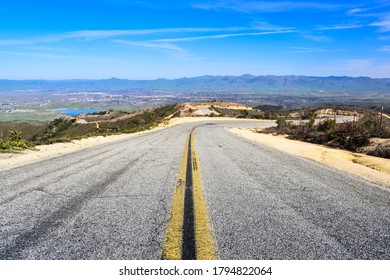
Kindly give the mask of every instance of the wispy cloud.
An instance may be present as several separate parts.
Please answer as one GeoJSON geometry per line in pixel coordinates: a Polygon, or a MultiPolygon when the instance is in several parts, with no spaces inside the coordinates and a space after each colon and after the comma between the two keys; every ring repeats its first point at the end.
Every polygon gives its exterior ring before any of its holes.
{"type": "Polygon", "coordinates": [[[347,11],[347,15],[353,16],[364,17],[377,16],[381,14],[383,15],[383,11],[384,12],[386,8],[390,6],[390,1],[386,0],[377,0],[373,1],[362,1],[362,3],[357,2],[356,5],[347,11]]]}
{"type": "Polygon", "coordinates": [[[320,26],[314,29],[315,30],[336,30],[353,29],[365,27],[364,25],[360,24],[338,24],[340,25],[326,26],[320,26]]]}
{"type": "Polygon", "coordinates": [[[235,31],[250,30],[255,29],[252,27],[228,27],[224,28],[172,28],[152,29],[118,30],[83,30],[51,35],[43,37],[37,38],[44,41],[57,41],[67,39],[77,39],[92,40],[110,38],[127,36],[146,35],[160,34],[175,33],[189,33],[212,32],[218,32],[235,31]]]}
{"type": "Polygon", "coordinates": [[[390,15],[388,15],[386,16],[380,20],[375,22],[369,25],[372,26],[379,27],[379,32],[390,32],[390,15]]]}
{"type": "Polygon", "coordinates": [[[279,26],[273,26],[264,22],[254,23],[253,26],[247,27],[233,27],[211,28],[172,28],[150,29],[119,30],[81,30],[69,32],[53,34],[24,39],[4,39],[0,40],[0,46],[11,45],[30,45],[38,43],[48,43],[57,42],[65,40],[83,40],[87,41],[134,36],[148,35],[169,34],[176,34],[181,33],[185,34],[194,33],[215,33],[245,31],[249,31],[280,30],[283,28],[279,26]]]}
{"type": "Polygon", "coordinates": [[[122,7],[137,6],[146,8],[151,9],[171,9],[169,10],[184,8],[188,6],[186,3],[180,3],[179,1],[173,5],[172,6],[172,1],[166,0],[152,1],[130,0],[99,0],[102,1],[108,2],[111,4],[115,6],[122,7]]]}
{"type": "Polygon", "coordinates": [[[166,52],[175,57],[179,59],[188,60],[198,59],[185,49],[173,43],[180,42],[184,42],[217,39],[221,39],[233,37],[252,36],[257,36],[288,33],[298,32],[294,30],[282,30],[278,31],[251,32],[250,32],[240,33],[230,33],[210,35],[186,37],[157,39],[145,41],[123,40],[112,40],[112,42],[133,47],[143,48],[157,50],[166,52]]]}
{"type": "Polygon", "coordinates": [[[216,39],[220,39],[233,37],[254,36],[268,35],[275,34],[280,34],[298,32],[294,30],[286,30],[284,31],[272,31],[264,32],[244,33],[239,33],[223,34],[215,35],[201,36],[193,37],[175,38],[161,39],[153,40],[153,42],[175,42],[196,41],[201,40],[216,39]]]}
{"type": "Polygon", "coordinates": [[[288,30],[292,30],[295,29],[291,27],[287,27],[275,25],[268,22],[262,21],[254,21],[252,25],[254,30],[275,31],[288,30]]]}
{"type": "Polygon", "coordinates": [[[317,53],[334,52],[339,52],[343,50],[332,50],[321,48],[316,48],[298,47],[290,47],[294,50],[293,51],[289,53],[298,53],[296,54],[303,53],[317,53]]]}
{"type": "Polygon", "coordinates": [[[104,39],[129,36],[148,35],[169,33],[192,32],[209,32],[216,31],[216,29],[210,28],[166,28],[164,29],[150,29],[128,30],[84,30],[62,33],[49,35],[36,38],[37,41],[46,42],[51,42],[60,41],[68,39],[96,40],[100,39],[104,39]]]}
{"type": "Polygon", "coordinates": [[[320,2],[306,2],[284,1],[254,1],[234,0],[232,1],[218,1],[204,2],[198,3],[193,5],[194,8],[210,10],[226,9],[233,10],[240,12],[248,13],[253,12],[281,12],[300,9],[311,10],[309,9],[322,10],[330,10],[339,9],[345,7],[345,5],[339,4],[331,4],[320,2]]]}
{"type": "Polygon", "coordinates": [[[179,59],[192,59],[195,57],[192,55],[186,50],[174,44],[162,42],[143,42],[139,41],[119,40],[112,40],[112,42],[124,45],[133,47],[144,48],[162,51],[168,52],[170,54],[179,59]]]}
{"type": "Polygon", "coordinates": [[[353,8],[355,9],[351,9],[347,11],[348,16],[349,15],[352,15],[363,12],[364,10],[365,9],[357,8],[353,8]]]}
{"type": "Polygon", "coordinates": [[[4,39],[6,40],[0,40],[0,46],[4,46],[17,45],[26,45],[33,44],[33,41],[27,40],[20,40],[16,39],[14,40],[10,40],[4,39]]]}
{"type": "Polygon", "coordinates": [[[109,38],[128,35],[147,34],[141,32],[147,32],[142,30],[82,30],[76,31],[55,34],[34,38],[38,41],[43,42],[53,42],[60,41],[68,39],[73,39],[94,40],[106,38],[109,38]]]}
{"type": "Polygon", "coordinates": [[[380,51],[390,53],[390,46],[385,46],[379,49],[380,51]]]}
{"type": "Polygon", "coordinates": [[[304,34],[302,34],[302,36],[303,38],[317,42],[327,42],[331,41],[331,38],[327,36],[321,35],[304,34]]]}
{"type": "Polygon", "coordinates": [[[86,57],[77,56],[61,55],[49,53],[28,52],[24,52],[8,51],[0,51],[0,54],[18,56],[23,56],[40,58],[57,59],[66,59],[64,60],[71,59],[75,59],[80,60],[78,59],[83,59],[86,57]]]}
{"type": "Polygon", "coordinates": [[[49,47],[33,45],[28,45],[30,46],[25,46],[24,49],[27,49],[37,51],[54,52],[71,52],[72,50],[67,48],[53,47],[49,47]]]}
{"type": "Polygon", "coordinates": [[[46,43],[62,41],[68,39],[74,39],[93,40],[107,38],[129,35],[147,34],[151,34],[153,31],[145,30],[83,30],[77,31],[63,33],[59,33],[41,36],[25,39],[6,39],[0,40],[0,45],[30,45],[38,43],[46,43]]]}

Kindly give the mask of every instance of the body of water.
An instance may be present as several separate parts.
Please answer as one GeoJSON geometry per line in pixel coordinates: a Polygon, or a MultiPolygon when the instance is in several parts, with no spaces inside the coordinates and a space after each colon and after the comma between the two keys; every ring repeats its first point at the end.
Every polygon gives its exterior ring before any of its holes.
{"type": "Polygon", "coordinates": [[[66,116],[75,116],[81,114],[87,114],[99,111],[100,110],[94,109],[61,109],[56,111],[59,112],[65,115],[66,116]]]}

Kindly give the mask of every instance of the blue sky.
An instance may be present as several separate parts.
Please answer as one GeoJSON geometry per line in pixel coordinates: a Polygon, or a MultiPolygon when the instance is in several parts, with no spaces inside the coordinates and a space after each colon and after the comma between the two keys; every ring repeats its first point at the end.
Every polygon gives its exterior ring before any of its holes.
{"type": "Polygon", "coordinates": [[[365,76],[374,77],[390,77],[390,0],[348,1],[270,1],[242,0],[222,1],[200,0],[186,1],[76,0],[0,0],[0,79],[62,79],[81,78],[96,79],[112,77],[134,79],[174,78],[207,75],[240,75],[246,73],[256,75],[365,76]]]}

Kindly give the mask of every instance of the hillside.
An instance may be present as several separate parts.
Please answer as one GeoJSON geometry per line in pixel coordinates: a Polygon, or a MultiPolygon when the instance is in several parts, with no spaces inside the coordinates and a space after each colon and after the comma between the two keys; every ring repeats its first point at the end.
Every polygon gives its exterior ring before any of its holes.
{"type": "Polygon", "coordinates": [[[218,92],[233,93],[242,92],[262,94],[276,94],[291,95],[314,94],[320,95],[331,94],[353,95],[357,96],[366,95],[378,97],[390,97],[390,78],[383,79],[379,79],[364,77],[336,77],[332,76],[328,77],[292,76],[255,76],[246,74],[241,76],[204,76],[191,78],[146,80],[136,80],[118,79],[114,78],[101,80],[60,80],[56,81],[40,80],[0,80],[0,92],[19,90],[60,91],[96,91],[143,90],[180,92],[184,91],[189,92],[218,92]]]}
{"type": "Polygon", "coordinates": [[[82,114],[72,117],[66,117],[58,118],[48,123],[28,122],[0,122],[0,150],[16,150],[30,146],[42,144],[49,144],[57,142],[66,142],[76,139],[80,139],[99,135],[104,136],[123,133],[132,133],[146,130],[167,122],[173,117],[194,117],[205,116],[216,117],[220,116],[244,118],[263,118],[262,111],[238,103],[222,102],[193,102],[189,103],[173,104],[131,113],[115,111],[111,110],[88,114],[82,114]]]}
{"type": "Polygon", "coordinates": [[[80,139],[88,137],[101,135],[103,136],[121,133],[132,133],[145,130],[156,126],[166,118],[175,114],[178,110],[178,104],[169,105],[143,111],[137,113],[103,112],[93,115],[81,115],[74,117],[65,117],[56,119],[46,124],[42,123],[39,124],[31,122],[17,123],[8,123],[4,122],[0,123],[0,150],[11,150],[39,144],[48,144],[58,142],[66,142],[75,139],[80,139]],[[19,140],[23,140],[19,146],[19,140]]]}
{"type": "Polygon", "coordinates": [[[297,112],[279,112],[276,122],[278,126],[268,128],[258,132],[287,135],[289,139],[299,140],[312,143],[325,145],[330,147],[339,148],[347,150],[385,158],[390,158],[390,120],[387,115],[372,111],[357,108],[351,112],[347,109],[335,108],[321,108],[323,109],[305,110],[297,112]]]}
{"type": "Polygon", "coordinates": [[[125,133],[132,133],[150,129],[161,124],[167,124],[172,117],[225,117],[255,119],[277,119],[277,127],[268,128],[265,132],[274,133],[288,134],[290,138],[320,144],[341,148],[356,152],[361,152],[382,157],[389,158],[390,117],[385,114],[381,117],[377,111],[356,107],[326,107],[307,110],[292,110],[278,109],[274,107],[266,107],[262,110],[238,103],[217,101],[210,101],[206,102],[196,102],[178,103],[131,113],[111,110],[87,114],[82,114],[72,117],[58,118],[48,123],[20,122],[0,122],[0,150],[11,150],[15,148],[24,148],[42,144],[49,144],[57,142],[66,142],[76,139],[86,138],[92,136],[104,136],[125,133]]]}

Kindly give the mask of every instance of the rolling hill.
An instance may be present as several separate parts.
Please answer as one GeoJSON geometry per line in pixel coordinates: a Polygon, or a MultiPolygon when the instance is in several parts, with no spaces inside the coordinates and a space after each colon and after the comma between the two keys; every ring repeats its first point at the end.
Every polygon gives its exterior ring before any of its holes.
{"type": "Polygon", "coordinates": [[[268,95],[275,94],[295,95],[316,94],[320,95],[331,94],[338,94],[358,96],[390,97],[390,78],[384,78],[380,79],[365,77],[337,77],[333,76],[327,77],[295,76],[255,76],[247,74],[239,76],[204,76],[191,78],[146,80],[131,80],[114,78],[99,80],[0,80],[0,92],[20,90],[58,91],[102,91],[139,90],[179,92],[217,92],[232,93],[243,92],[268,95]]]}

